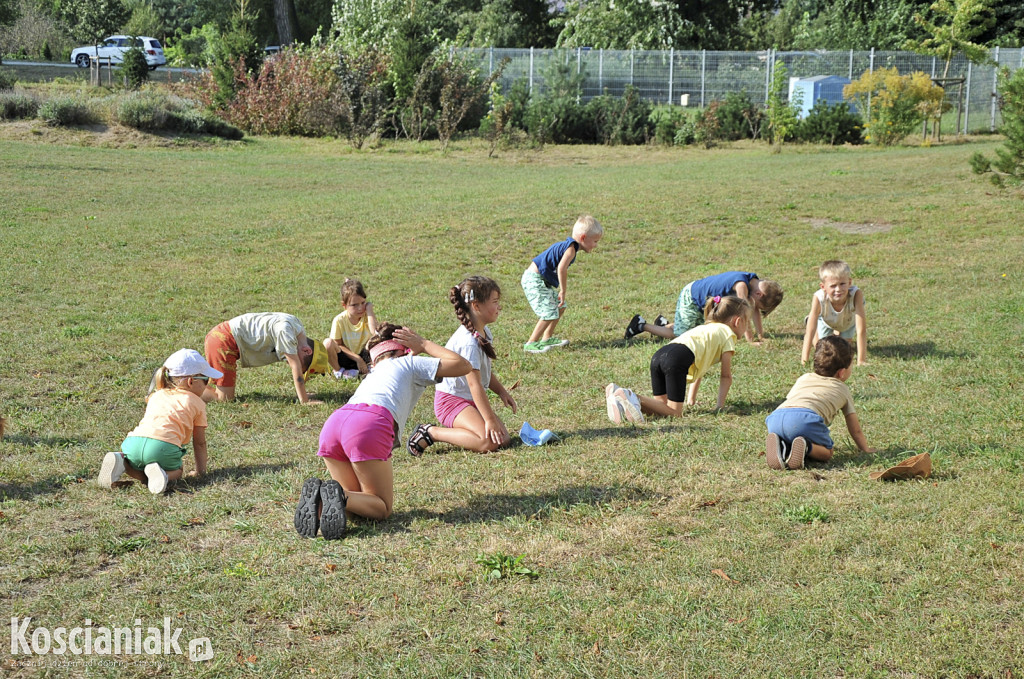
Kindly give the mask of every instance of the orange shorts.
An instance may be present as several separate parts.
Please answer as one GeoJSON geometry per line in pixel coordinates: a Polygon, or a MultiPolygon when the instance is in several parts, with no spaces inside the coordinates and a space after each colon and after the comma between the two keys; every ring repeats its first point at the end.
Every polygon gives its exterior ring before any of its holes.
{"type": "Polygon", "coordinates": [[[237,362],[240,356],[238,346],[230,330],[229,322],[225,321],[218,325],[207,334],[204,345],[206,359],[210,366],[224,373],[222,378],[212,380],[215,385],[223,387],[234,387],[236,383],[237,371],[237,362]]]}

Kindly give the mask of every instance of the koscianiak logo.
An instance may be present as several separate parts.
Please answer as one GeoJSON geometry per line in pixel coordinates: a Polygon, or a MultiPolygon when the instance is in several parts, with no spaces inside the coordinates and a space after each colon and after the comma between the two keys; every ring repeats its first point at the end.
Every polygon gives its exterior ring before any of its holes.
{"type": "MultiPolygon", "coordinates": [[[[184,655],[178,640],[183,628],[171,628],[171,617],[164,617],[162,627],[143,627],[142,619],[134,619],[134,626],[94,626],[91,619],[86,618],[83,626],[49,628],[37,626],[30,630],[32,618],[11,617],[11,644],[10,651],[12,656],[79,655],[113,656],[134,655],[184,655]]],[[[191,661],[198,662],[213,659],[213,649],[208,637],[190,639],[188,643],[188,656],[191,661]]]]}

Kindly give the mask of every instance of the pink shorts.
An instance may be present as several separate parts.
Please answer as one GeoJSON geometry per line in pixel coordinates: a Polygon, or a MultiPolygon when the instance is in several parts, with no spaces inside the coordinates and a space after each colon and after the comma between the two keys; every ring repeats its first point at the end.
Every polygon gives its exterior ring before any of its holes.
{"type": "Polygon", "coordinates": [[[435,391],[434,412],[441,426],[448,428],[452,427],[457,416],[467,407],[475,407],[474,402],[439,390],[435,391]]]}
{"type": "Polygon", "coordinates": [[[320,434],[318,456],[352,462],[360,462],[370,460],[386,460],[392,458],[392,447],[396,434],[392,413],[382,406],[367,404],[347,404],[333,413],[325,423],[320,434]]]}

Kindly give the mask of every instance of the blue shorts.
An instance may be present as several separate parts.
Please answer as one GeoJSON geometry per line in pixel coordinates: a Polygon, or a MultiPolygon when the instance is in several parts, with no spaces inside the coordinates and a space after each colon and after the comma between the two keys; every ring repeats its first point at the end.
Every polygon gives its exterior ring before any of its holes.
{"type": "Polygon", "coordinates": [[[803,437],[810,443],[818,444],[831,450],[834,446],[829,429],[825,424],[822,416],[812,410],[804,408],[779,408],[772,412],[766,419],[766,424],[769,432],[776,434],[788,445],[797,437],[803,437]]]}

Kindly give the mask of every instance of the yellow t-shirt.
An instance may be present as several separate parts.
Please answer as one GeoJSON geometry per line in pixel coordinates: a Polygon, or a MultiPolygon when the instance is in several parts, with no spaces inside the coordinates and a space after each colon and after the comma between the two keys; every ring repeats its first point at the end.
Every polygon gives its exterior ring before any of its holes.
{"type": "Polygon", "coordinates": [[[190,391],[182,389],[158,389],[149,396],[145,414],[139,424],[128,436],[148,437],[183,447],[191,441],[195,426],[207,426],[206,404],[200,398],[190,391]]]}
{"type": "Polygon", "coordinates": [[[798,378],[788,394],[786,400],[778,408],[804,408],[809,409],[819,414],[828,427],[840,409],[846,415],[855,412],[851,393],[847,385],[837,378],[820,376],[815,373],[807,373],[798,378]]]}
{"type": "Polygon", "coordinates": [[[694,354],[695,360],[687,376],[687,384],[691,384],[702,377],[711,366],[719,362],[724,352],[735,351],[737,337],[729,326],[721,323],[712,322],[695,327],[676,338],[671,342],[686,345],[694,354]]]}
{"type": "Polygon", "coordinates": [[[337,342],[343,343],[349,350],[358,355],[366,345],[371,336],[367,314],[363,315],[358,324],[353,325],[344,311],[335,317],[332,323],[330,338],[337,342]]]}

